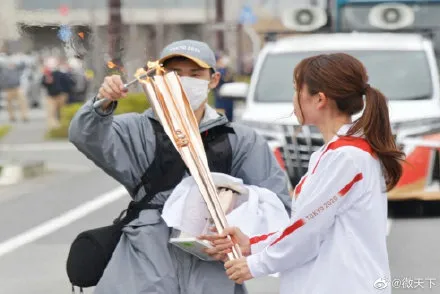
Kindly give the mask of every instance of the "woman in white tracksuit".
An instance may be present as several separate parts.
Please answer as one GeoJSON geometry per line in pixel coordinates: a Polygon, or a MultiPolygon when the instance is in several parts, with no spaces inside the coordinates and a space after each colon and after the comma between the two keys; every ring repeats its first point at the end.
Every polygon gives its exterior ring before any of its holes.
{"type": "Polygon", "coordinates": [[[387,201],[386,192],[395,186],[402,174],[401,162],[405,155],[396,147],[391,130],[386,99],[381,92],[369,85],[366,70],[360,61],[346,54],[317,55],[306,59],[295,68],[294,78],[297,89],[294,99],[295,114],[300,123],[318,126],[325,142],[323,147],[311,156],[308,171],[297,185],[292,202],[291,225],[276,232],[250,238],[235,228],[226,228],[221,234],[200,237],[211,241],[215,247],[208,252],[218,259],[224,260],[232,245],[225,236],[230,235],[240,246],[245,257],[224,263],[229,278],[239,283],[254,278],[280,272],[280,293],[305,294],[337,294],[391,293],[389,264],[386,243],[387,201]],[[351,117],[364,109],[365,96],[365,108],[361,118],[352,123],[351,117]]]}

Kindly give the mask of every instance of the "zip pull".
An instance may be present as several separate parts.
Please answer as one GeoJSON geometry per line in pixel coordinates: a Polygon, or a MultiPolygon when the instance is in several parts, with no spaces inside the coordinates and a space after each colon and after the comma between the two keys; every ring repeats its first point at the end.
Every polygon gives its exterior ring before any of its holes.
{"type": "Polygon", "coordinates": [[[72,292],[72,294],[75,294],[75,289],[73,283],[71,286],[72,292]]]}
{"type": "Polygon", "coordinates": [[[83,291],[83,289],[84,288],[80,287],[80,294],[81,294],[85,293],[83,291]]]}

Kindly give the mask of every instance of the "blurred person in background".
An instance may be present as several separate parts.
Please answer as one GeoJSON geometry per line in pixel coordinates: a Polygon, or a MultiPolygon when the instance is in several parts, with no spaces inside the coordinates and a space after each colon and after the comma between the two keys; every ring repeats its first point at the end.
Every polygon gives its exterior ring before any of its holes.
{"type": "Polygon", "coordinates": [[[65,63],[61,64],[57,57],[51,56],[46,59],[44,63],[43,71],[42,84],[47,91],[46,105],[47,109],[47,122],[49,128],[57,128],[60,124],[60,113],[62,108],[66,103],[73,84],[67,73],[68,69],[65,63]]]}
{"type": "Polygon", "coordinates": [[[4,96],[6,100],[9,119],[12,123],[16,121],[16,115],[15,113],[17,105],[19,108],[21,113],[21,117],[24,122],[28,122],[28,103],[23,91],[22,86],[22,77],[26,66],[24,60],[21,59],[19,55],[6,54],[1,60],[0,63],[0,89],[4,92],[4,96]]]}
{"type": "Polygon", "coordinates": [[[20,83],[22,92],[25,96],[27,100],[28,104],[30,104],[29,95],[30,83],[31,73],[32,75],[31,69],[32,71],[31,62],[31,56],[28,54],[19,53],[21,54],[17,54],[17,57],[23,65],[23,70],[21,76],[20,83]]]}
{"type": "Polygon", "coordinates": [[[83,68],[81,61],[77,58],[72,57],[68,59],[69,70],[68,74],[71,81],[71,88],[69,93],[68,102],[66,103],[72,103],[83,102],[86,100],[86,96],[89,86],[89,81],[83,68]]]}
{"type": "Polygon", "coordinates": [[[243,58],[242,66],[244,75],[249,76],[251,76],[253,72],[254,66],[254,56],[251,54],[246,54],[243,58]]]}
{"type": "Polygon", "coordinates": [[[220,79],[218,86],[214,89],[215,107],[220,111],[224,112],[225,116],[227,117],[229,121],[233,121],[233,110],[234,104],[232,99],[224,98],[218,93],[222,85],[226,83],[233,82],[233,76],[232,71],[229,66],[230,64],[230,58],[224,53],[220,53],[217,58],[217,71],[221,74],[220,79]]]}
{"type": "Polygon", "coordinates": [[[61,73],[63,94],[65,95],[64,100],[64,104],[67,104],[71,98],[73,94],[75,83],[74,83],[72,71],[71,64],[70,60],[66,57],[63,56],[60,60],[60,62],[58,68],[61,73]]]}
{"type": "Polygon", "coordinates": [[[29,104],[32,108],[36,108],[41,107],[42,97],[41,81],[42,77],[42,73],[40,69],[41,65],[37,52],[33,52],[28,54],[26,58],[27,62],[26,70],[22,78],[25,91],[26,95],[28,98],[29,104]]]}

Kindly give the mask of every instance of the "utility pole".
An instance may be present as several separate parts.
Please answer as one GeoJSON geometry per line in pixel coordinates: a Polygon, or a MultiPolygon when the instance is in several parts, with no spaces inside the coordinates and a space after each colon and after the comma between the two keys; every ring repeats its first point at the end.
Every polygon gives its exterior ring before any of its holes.
{"type": "Polygon", "coordinates": [[[90,1],[89,13],[90,23],[90,31],[91,33],[89,37],[90,46],[92,50],[91,53],[90,63],[94,78],[92,80],[92,88],[90,91],[94,93],[98,91],[100,86],[98,82],[103,80],[104,74],[103,60],[101,52],[103,52],[103,47],[100,41],[99,31],[98,26],[96,22],[96,4],[94,1],[90,1]]]}
{"type": "Polygon", "coordinates": [[[203,41],[208,43],[209,44],[210,44],[211,38],[209,38],[211,32],[210,29],[212,25],[211,22],[210,14],[209,7],[210,9],[209,0],[205,0],[204,3],[205,22],[206,23],[202,23],[203,41]]]}
{"type": "MultiPolygon", "coordinates": [[[[224,23],[224,0],[216,0],[215,4],[216,10],[216,22],[217,24],[224,23]]],[[[225,47],[224,36],[224,29],[220,28],[219,28],[216,33],[217,41],[217,49],[223,51],[224,51],[225,47]]]]}
{"type": "Polygon", "coordinates": [[[121,33],[122,28],[121,5],[121,0],[108,0],[109,14],[108,35],[109,33],[109,53],[113,63],[114,63],[119,70],[122,66],[122,38],[121,40],[122,31],[121,33]]]}
{"type": "Polygon", "coordinates": [[[164,2],[167,0],[162,0],[161,3],[161,7],[158,9],[157,16],[158,17],[156,22],[155,31],[156,52],[156,56],[159,56],[160,53],[165,44],[165,25],[164,21],[165,15],[165,11],[164,2]]]}

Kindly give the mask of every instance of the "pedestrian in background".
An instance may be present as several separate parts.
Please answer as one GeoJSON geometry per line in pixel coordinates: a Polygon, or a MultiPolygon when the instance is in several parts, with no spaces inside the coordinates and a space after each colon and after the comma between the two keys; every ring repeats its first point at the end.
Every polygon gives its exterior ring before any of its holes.
{"type": "Polygon", "coordinates": [[[26,98],[21,87],[22,77],[25,67],[25,63],[16,56],[9,54],[5,55],[0,62],[0,89],[4,92],[7,104],[8,115],[11,122],[16,122],[16,107],[18,106],[21,113],[21,117],[24,122],[28,122],[28,103],[26,98]]]}
{"type": "Polygon", "coordinates": [[[72,57],[68,61],[69,68],[68,75],[71,87],[68,95],[68,99],[67,103],[73,103],[84,102],[86,99],[86,95],[89,88],[89,81],[86,76],[86,74],[83,68],[80,60],[72,57]]]}
{"type": "Polygon", "coordinates": [[[47,109],[47,123],[49,128],[57,128],[60,124],[60,115],[61,109],[66,103],[71,86],[70,80],[67,76],[67,73],[63,72],[59,69],[60,64],[58,58],[52,56],[52,57],[47,58],[44,64],[43,71],[42,84],[47,91],[46,105],[47,109]]]}
{"type": "Polygon", "coordinates": [[[222,97],[219,92],[221,86],[227,83],[234,81],[232,71],[229,67],[230,62],[230,58],[226,54],[222,53],[217,58],[217,70],[221,75],[220,79],[219,84],[214,90],[215,106],[218,111],[222,111],[228,119],[229,121],[233,121],[233,111],[234,103],[232,99],[222,97]]]}

